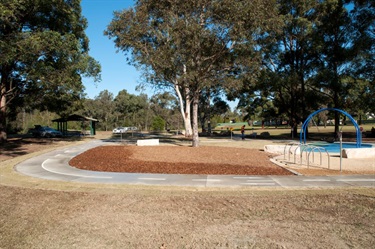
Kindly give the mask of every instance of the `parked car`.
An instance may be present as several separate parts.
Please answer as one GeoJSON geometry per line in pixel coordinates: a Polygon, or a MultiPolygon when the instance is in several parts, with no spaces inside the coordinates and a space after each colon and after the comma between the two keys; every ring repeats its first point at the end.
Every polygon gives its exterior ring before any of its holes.
{"type": "Polygon", "coordinates": [[[35,137],[44,137],[48,138],[53,137],[62,137],[63,134],[59,131],[54,129],[47,126],[42,126],[36,125],[34,129],[30,129],[29,132],[30,133],[35,137]]]}
{"type": "Polygon", "coordinates": [[[128,128],[126,127],[118,127],[114,129],[113,130],[113,134],[117,134],[126,133],[126,132],[128,128]]]}

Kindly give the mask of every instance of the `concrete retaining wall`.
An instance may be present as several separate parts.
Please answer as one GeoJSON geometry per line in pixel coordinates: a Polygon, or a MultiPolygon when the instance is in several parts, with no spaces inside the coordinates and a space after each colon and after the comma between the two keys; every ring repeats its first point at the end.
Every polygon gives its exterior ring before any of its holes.
{"type": "Polygon", "coordinates": [[[285,145],[265,145],[264,147],[264,151],[269,153],[278,154],[283,154],[284,152],[285,145]]]}
{"type": "Polygon", "coordinates": [[[343,149],[343,154],[342,152],[343,158],[375,158],[375,148],[355,148],[351,149],[343,149]]]}
{"type": "Polygon", "coordinates": [[[264,151],[269,153],[276,154],[284,154],[284,149],[287,154],[290,150],[291,154],[297,153],[295,154],[300,154],[300,147],[299,149],[298,145],[286,145],[288,146],[282,145],[265,145],[264,147],[264,151]]]}
{"type": "Polygon", "coordinates": [[[159,139],[146,139],[142,140],[137,140],[137,146],[154,146],[159,145],[159,139]]]}

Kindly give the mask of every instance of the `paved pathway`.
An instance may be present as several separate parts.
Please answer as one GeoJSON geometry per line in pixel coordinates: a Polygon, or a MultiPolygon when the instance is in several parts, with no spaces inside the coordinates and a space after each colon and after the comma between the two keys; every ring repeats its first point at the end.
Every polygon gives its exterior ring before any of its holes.
{"type": "Polygon", "coordinates": [[[246,176],[224,175],[194,175],[172,174],[153,174],[123,173],[101,172],[82,170],[76,168],[70,167],[68,163],[71,158],[89,149],[102,145],[107,142],[95,140],[88,143],[83,144],[56,150],[27,160],[17,165],[16,170],[23,174],[34,177],[51,180],[75,182],[100,183],[104,183],[156,185],[190,186],[201,187],[241,187],[245,186],[252,187],[318,187],[337,187],[352,186],[375,187],[375,175],[333,176],[246,176]]]}

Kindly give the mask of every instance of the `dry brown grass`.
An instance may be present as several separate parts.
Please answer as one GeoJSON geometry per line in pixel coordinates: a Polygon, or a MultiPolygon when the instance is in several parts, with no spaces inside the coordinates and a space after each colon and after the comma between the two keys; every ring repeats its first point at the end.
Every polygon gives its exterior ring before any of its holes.
{"type": "Polygon", "coordinates": [[[257,191],[242,190],[236,191],[197,191],[168,188],[127,188],[121,190],[77,192],[56,191],[0,186],[0,198],[2,202],[0,209],[0,248],[163,248],[201,248],[372,248],[375,243],[375,211],[375,192],[371,189],[283,191],[278,190],[272,191],[267,190],[257,191]]]}
{"type": "Polygon", "coordinates": [[[107,184],[91,184],[42,180],[20,175],[12,170],[13,165],[33,155],[25,155],[0,163],[0,248],[156,248],[373,248],[375,241],[375,188],[303,189],[257,188],[205,188],[155,187],[107,184]]]}

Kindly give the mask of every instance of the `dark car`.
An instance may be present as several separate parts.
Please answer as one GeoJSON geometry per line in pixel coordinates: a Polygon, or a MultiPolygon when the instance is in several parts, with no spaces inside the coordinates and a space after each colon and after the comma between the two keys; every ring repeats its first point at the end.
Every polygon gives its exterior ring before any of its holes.
{"type": "Polygon", "coordinates": [[[34,129],[30,129],[29,132],[30,133],[35,137],[43,137],[47,138],[52,137],[62,137],[63,134],[61,132],[47,126],[35,126],[35,128],[34,129]]]}

